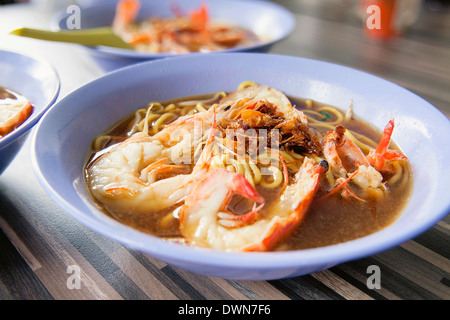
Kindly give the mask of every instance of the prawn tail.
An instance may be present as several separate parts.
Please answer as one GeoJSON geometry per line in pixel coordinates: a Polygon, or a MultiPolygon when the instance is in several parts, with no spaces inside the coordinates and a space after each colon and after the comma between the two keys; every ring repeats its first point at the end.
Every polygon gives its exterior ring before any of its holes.
{"type": "Polygon", "coordinates": [[[328,163],[325,161],[321,161],[315,168],[309,161],[305,161],[300,170],[303,170],[305,175],[308,175],[308,181],[304,182],[310,186],[302,198],[288,216],[284,218],[277,217],[273,219],[271,224],[263,239],[260,242],[252,244],[244,248],[243,251],[251,252],[252,251],[267,251],[273,248],[274,246],[287,237],[295,230],[303,220],[314,198],[319,186],[319,183],[323,173],[328,170],[328,163]]]}
{"type": "Polygon", "coordinates": [[[388,123],[384,129],[380,142],[375,150],[371,150],[368,155],[367,158],[369,162],[377,171],[382,172],[389,171],[387,161],[404,161],[408,158],[400,152],[392,149],[388,149],[391,139],[394,128],[394,118],[388,122],[388,123]]]}
{"type": "Polygon", "coordinates": [[[135,19],[140,9],[141,4],[139,0],[122,0],[118,2],[116,9],[116,13],[113,20],[113,29],[117,30],[121,30],[131,24],[135,19]]]}

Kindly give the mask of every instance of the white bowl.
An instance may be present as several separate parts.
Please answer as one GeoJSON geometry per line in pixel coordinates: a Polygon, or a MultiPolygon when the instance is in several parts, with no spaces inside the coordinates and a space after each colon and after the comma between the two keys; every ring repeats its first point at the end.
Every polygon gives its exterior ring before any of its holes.
{"type": "Polygon", "coordinates": [[[423,99],[399,86],[369,74],[339,65],[302,58],[265,54],[243,53],[227,53],[162,59],[137,64],[108,74],[81,87],[53,106],[40,122],[33,140],[33,163],[37,177],[48,194],[68,213],[91,229],[175,266],[206,275],[227,278],[249,280],[273,279],[297,276],[323,270],[344,262],[375,254],[410,240],[431,227],[449,212],[450,202],[446,189],[450,179],[448,138],[450,134],[450,125],[447,118],[423,99]],[[313,249],[283,252],[243,253],[228,253],[173,244],[133,229],[109,218],[95,208],[83,182],[83,170],[90,145],[94,137],[139,107],[153,101],[226,90],[233,91],[244,80],[251,80],[277,88],[290,96],[308,98],[345,109],[352,99],[356,115],[382,130],[387,122],[395,116],[396,128],[393,137],[410,159],[414,176],[414,186],[411,198],[400,217],[390,226],[369,236],[339,244],[313,249]]]}
{"type": "MultiPolygon", "coordinates": [[[[265,52],[273,45],[288,36],[295,28],[295,19],[293,14],[282,6],[268,1],[226,0],[185,0],[165,1],[141,0],[140,11],[135,21],[147,19],[154,16],[165,17],[172,17],[174,14],[171,7],[176,4],[184,13],[199,7],[203,3],[207,4],[211,20],[214,21],[218,20],[228,22],[254,32],[265,40],[260,43],[223,50],[222,52],[248,51],[257,52],[265,52]]],[[[81,29],[111,26],[116,11],[117,0],[113,1],[93,2],[89,5],[83,6],[80,11],[81,23],[81,29]]],[[[104,56],[137,59],[154,59],[174,56],[180,54],[168,53],[145,53],[132,50],[100,46],[90,48],[92,52],[104,56]]],[[[57,26],[62,30],[68,30],[67,20],[71,21],[71,14],[64,12],[57,17],[57,26]]],[[[200,53],[186,53],[190,55],[200,53]]]]}
{"type": "Polygon", "coordinates": [[[10,89],[26,97],[31,103],[33,107],[33,112],[27,120],[14,130],[0,139],[0,174],[6,169],[13,160],[23,145],[31,128],[36,124],[47,109],[56,99],[59,93],[60,85],[59,79],[57,74],[51,65],[39,58],[32,57],[27,54],[15,52],[0,50],[0,86],[10,89]]]}

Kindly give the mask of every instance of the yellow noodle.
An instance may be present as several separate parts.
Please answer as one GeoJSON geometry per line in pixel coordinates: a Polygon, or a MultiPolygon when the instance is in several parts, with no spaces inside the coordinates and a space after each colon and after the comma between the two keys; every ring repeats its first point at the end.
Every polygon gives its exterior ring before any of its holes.
{"type": "Polygon", "coordinates": [[[336,181],[332,172],[331,167],[328,171],[327,169],[325,176],[327,180],[329,187],[332,188],[334,187],[336,181]]]}
{"type": "Polygon", "coordinates": [[[172,212],[170,212],[166,214],[159,222],[161,228],[167,229],[170,223],[173,221],[174,217],[172,212]]]}
{"type": "Polygon", "coordinates": [[[402,189],[406,187],[406,185],[409,181],[410,175],[406,174],[403,174],[404,172],[408,170],[405,166],[407,166],[407,164],[402,162],[399,163],[401,163],[402,171],[402,175],[400,181],[398,183],[397,187],[402,189]]]}
{"type": "Polygon", "coordinates": [[[152,102],[148,104],[148,107],[151,109],[152,113],[162,113],[164,109],[164,106],[159,102],[152,102]]]}
{"type": "Polygon", "coordinates": [[[307,156],[312,159],[316,162],[318,163],[323,159],[318,156],[314,154],[310,154],[310,155],[307,156]]]}
{"type": "Polygon", "coordinates": [[[278,150],[278,152],[284,159],[286,163],[290,163],[290,162],[294,161],[294,159],[291,155],[291,154],[287,152],[282,150],[278,150]]]}
{"type": "Polygon", "coordinates": [[[326,106],[328,107],[322,107],[317,110],[319,111],[311,110],[303,110],[303,113],[306,115],[308,122],[313,123],[325,123],[329,125],[334,125],[334,126],[341,123],[344,119],[344,115],[340,111],[335,108],[326,106]],[[332,115],[334,115],[335,119],[336,120],[331,120],[325,122],[321,120],[324,116],[321,112],[321,111],[326,112],[332,115]]]}
{"type": "Polygon", "coordinates": [[[315,118],[309,117],[307,116],[309,115],[313,115],[319,118],[323,118],[324,115],[319,113],[318,111],[310,110],[303,110],[303,112],[307,117],[308,121],[312,122],[316,122],[321,121],[315,118]]]}
{"type": "Polygon", "coordinates": [[[267,168],[268,170],[272,171],[272,181],[267,180],[269,179],[264,178],[260,181],[260,185],[266,188],[272,189],[277,187],[281,185],[283,181],[283,175],[282,171],[277,167],[275,166],[271,166],[267,168]]]}
{"type": "Polygon", "coordinates": [[[130,127],[128,134],[130,136],[140,129],[138,129],[139,124],[141,121],[143,116],[141,114],[143,110],[145,115],[145,109],[140,109],[135,112],[133,120],[130,123],[128,127],[130,127]]]}
{"type": "Polygon", "coordinates": [[[351,131],[352,134],[356,136],[358,140],[359,140],[369,146],[373,148],[374,150],[378,145],[378,143],[377,143],[373,140],[366,136],[361,135],[357,136],[355,134],[355,132],[351,131]]]}
{"type": "Polygon", "coordinates": [[[298,160],[302,160],[304,157],[292,151],[287,151],[279,150],[279,152],[284,159],[285,163],[286,161],[286,166],[290,169],[294,171],[297,171],[300,167],[302,163],[302,162],[298,160]]]}
{"type": "MultiPolygon", "coordinates": [[[[144,126],[152,123],[161,116],[158,114],[150,114],[142,120],[140,122],[137,127],[137,130],[142,132],[144,130],[144,126]]],[[[153,130],[152,131],[153,133],[153,130]]]]}
{"type": "Polygon", "coordinates": [[[349,107],[345,114],[345,119],[348,121],[353,120],[353,100],[351,100],[349,107]]]}
{"type": "Polygon", "coordinates": [[[253,174],[252,170],[251,170],[248,162],[246,161],[245,160],[242,164],[244,169],[244,176],[249,183],[253,186],[255,186],[255,183],[253,174]]]}
{"type": "Polygon", "coordinates": [[[356,139],[354,135],[352,134],[350,130],[346,130],[345,133],[350,139],[351,140],[366,154],[368,154],[371,149],[373,149],[373,148],[361,142],[360,140],[356,139]]]}
{"type": "Polygon", "coordinates": [[[95,150],[96,152],[102,150],[107,143],[111,140],[111,137],[108,135],[102,135],[95,138],[93,145],[94,152],[95,150]]]}
{"type": "Polygon", "coordinates": [[[230,159],[230,162],[226,162],[229,163],[231,162],[231,164],[235,169],[234,171],[237,173],[244,175],[245,175],[245,169],[241,161],[239,161],[235,159],[230,159]]]}
{"type": "Polygon", "coordinates": [[[148,129],[148,118],[150,114],[152,108],[148,108],[146,114],[144,121],[143,131],[147,136],[149,132],[148,129]]]}
{"type": "MultiPolygon", "coordinates": [[[[215,150],[215,155],[212,159],[211,163],[212,167],[217,168],[223,168],[233,172],[239,173],[245,176],[248,181],[254,186],[260,184],[262,180],[262,176],[261,171],[258,164],[252,160],[243,158],[239,159],[235,159],[235,155],[231,153],[218,153],[218,150],[215,150]]],[[[272,183],[273,184],[277,183],[277,180],[272,183]]]]}
{"type": "Polygon", "coordinates": [[[202,112],[207,111],[207,110],[204,105],[203,103],[197,103],[195,107],[197,111],[198,110],[200,112],[202,112]]]}
{"type": "Polygon", "coordinates": [[[355,132],[351,130],[349,130],[352,135],[357,139],[361,141],[365,141],[365,142],[367,145],[373,147],[371,148],[376,148],[378,144],[373,140],[366,136],[359,133],[355,132]]]}
{"type": "Polygon", "coordinates": [[[262,178],[261,172],[259,168],[255,163],[251,162],[248,163],[249,167],[252,173],[254,184],[256,185],[260,183],[262,178]]]}
{"type": "MultiPolygon", "coordinates": [[[[164,113],[155,121],[154,121],[152,126],[153,130],[153,134],[155,134],[159,132],[160,131],[160,126],[162,126],[166,120],[172,118],[173,118],[176,116],[172,113],[164,113]]],[[[163,127],[161,128],[162,129],[163,127]]]]}
{"type": "Polygon", "coordinates": [[[331,107],[322,107],[318,110],[320,111],[324,111],[330,113],[332,113],[336,118],[337,119],[333,121],[329,121],[328,123],[333,124],[338,124],[343,122],[344,118],[343,114],[340,111],[335,108],[331,107]]]}
{"type": "Polygon", "coordinates": [[[379,199],[383,197],[384,195],[384,190],[377,188],[369,188],[368,193],[367,191],[367,196],[372,198],[379,199]]]}
{"type": "Polygon", "coordinates": [[[192,106],[190,105],[183,107],[180,112],[180,115],[183,116],[187,115],[192,109],[192,106]]]}
{"type": "Polygon", "coordinates": [[[224,162],[223,161],[223,157],[220,155],[215,155],[211,160],[211,167],[214,168],[225,168],[224,162]]]}
{"type": "Polygon", "coordinates": [[[321,130],[318,128],[323,128],[328,130],[326,131],[331,131],[335,129],[335,126],[329,124],[324,122],[317,121],[308,117],[307,118],[308,122],[311,127],[316,128],[319,130],[321,130]]]}
{"type": "Polygon", "coordinates": [[[206,142],[207,141],[202,141],[201,143],[197,143],[199,144],[195,147],[194,154],[194,161],[198,161],[197,160],[200,156],[201,155],[203,146],[206,142]]]}
{"type": "Polygon", "coordinates": [[[304,156],[293,151],[287,151],[293,158],[299,160],[299,159],[303,159],[304,157],[304,156]]]}
{"type": "Polygon", "coordinates": [[[397,161],[393,161],[392,164],[396,173],[388,180],[389,185],[391,185],[391,186],[397,183],[402,178],[403,172],[403,168],[401,164],[397,161]]]}
{"type": "Polygon", "coordinates": [[[278,154],[265,152],[257,156],[258,161],[263,164],[268,164],[266,165],[276,162],[274,163],[279,163],[280,159],[278,154]]]}
{"type": "Polygon", "coordinates": [[[216,100],[221,97],[225,97],[227,95],[226,92],[220,91],[222,92],[218,92],[213,96],[209,98],[196,100],[190,100],[178,102],[178,105],[183,106],[194,106],[198,104],[198,103],[202,103],[207,104],[212,102],[216,100]]]}
{"type": "Polygon", "coordinates": [[[314,103],[313,100],[309,99],[306,99],[305,102],[306,107],[308,108],[312,108],[314,103]]]}
{"type": "Polygon", "coordinates": [[[173,103],[172,103],[168,105],[164,108],[164,112],[170,112],[176,109],[176,105],[173,103]]]}

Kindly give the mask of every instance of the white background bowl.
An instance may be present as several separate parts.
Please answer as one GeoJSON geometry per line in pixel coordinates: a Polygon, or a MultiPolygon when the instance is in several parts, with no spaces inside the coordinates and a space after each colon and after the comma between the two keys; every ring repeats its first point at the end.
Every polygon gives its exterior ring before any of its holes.
{"type": "Polygon", "coordinates": [[[33,166],[39,181],[53,200],[71,215],[95,231],[149,254],[172,265],[205,275],[244,280],[264,280],[298,276],[326,269],[341,263],[371,255],[393,247],[413,238],[434,225],[450,211],[450,199],[445,191],[450,177],[450,171],[448,167],[450,127],[448,119],[422,98],[392,83],[369,74],[334,64],[302,58],[265,54],[243,53],[228,53],[203,56],[195,55],[144,62],[110,73],[79,88],[54,105],[44,117],[37,128],[33,141],[33,166]],[[95,208],[84,184],[83,170],[93,138],[136,109],[152,101],[226,90],[233,91],[244,80],[252,80],[278,89],[291,96],[312,99],[344,109],[353,101],[354,111],[357,116],[371,123],[381,131],[390,119],[395,118],[396,125],[393,137],[409,158],[414,172],[414,188],[411,198],[402,215],[390,226],[374,234],[355,240],[322,248],[284,252],[252,253],[229,253],[177,245],[138,231],[112,220],[95,208]]]}

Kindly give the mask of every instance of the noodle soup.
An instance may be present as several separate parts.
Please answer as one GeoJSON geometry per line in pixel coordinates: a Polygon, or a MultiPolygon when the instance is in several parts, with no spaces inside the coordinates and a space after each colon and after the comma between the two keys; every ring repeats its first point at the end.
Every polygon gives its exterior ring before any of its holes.
{"type": "Polygon", "coordinates": [[[132,114],[93,141],[92,155],[86,166],[86,183],[101,210],[121,222],[139,230],[170,240],[213,249],[246,251],[293,250],[325,246],[355,239],[383,229],[398,218],[410,195],[413,181],[410,165],[395,143],[388,141],[390,158],[380,166],[380,156],[372,167],[367,160],[378,155],[380,140],[386,140],[387,128],[382,134],[353,115],[351,106],[346,111],[311,100],[285,96],[275,89],[245,82],[233,93],[219,92],[201,96],[186,97],[164,102],[152,102],[132,114]]]}
{"type": "MultiPolygon", "coordinates": [[[[322,201],[313,202],[303,224],[297,228],[290,239],[286,240],[285,247],[295,249],[305,249],[335,244],[359,238],[376,232],[388,226],[398,218],[409,199],[413,185],[413,176],[409,162],[404,162],[400,166],[397,162],[399,172],[395,175],[384,174],[383,181],[385,181],[388,192],[367,201],[344,201],[342,196],[331,196],[322,201]]],[[[377,142],[381,140],[382,134],[368,123],[348,114],[352,109],[344,110],[306,99],[293,99],[293,103],[307,114],[312,127],[316,128],[320,137],[324,136],[328,130],[334,130],[333,126],[340,124],[347,128],[355,138],[362,150],[368,153],[370,148],[376,148],[377,142]]],[[[393,140],[389,148],[400,150],[393,140]]]]}

